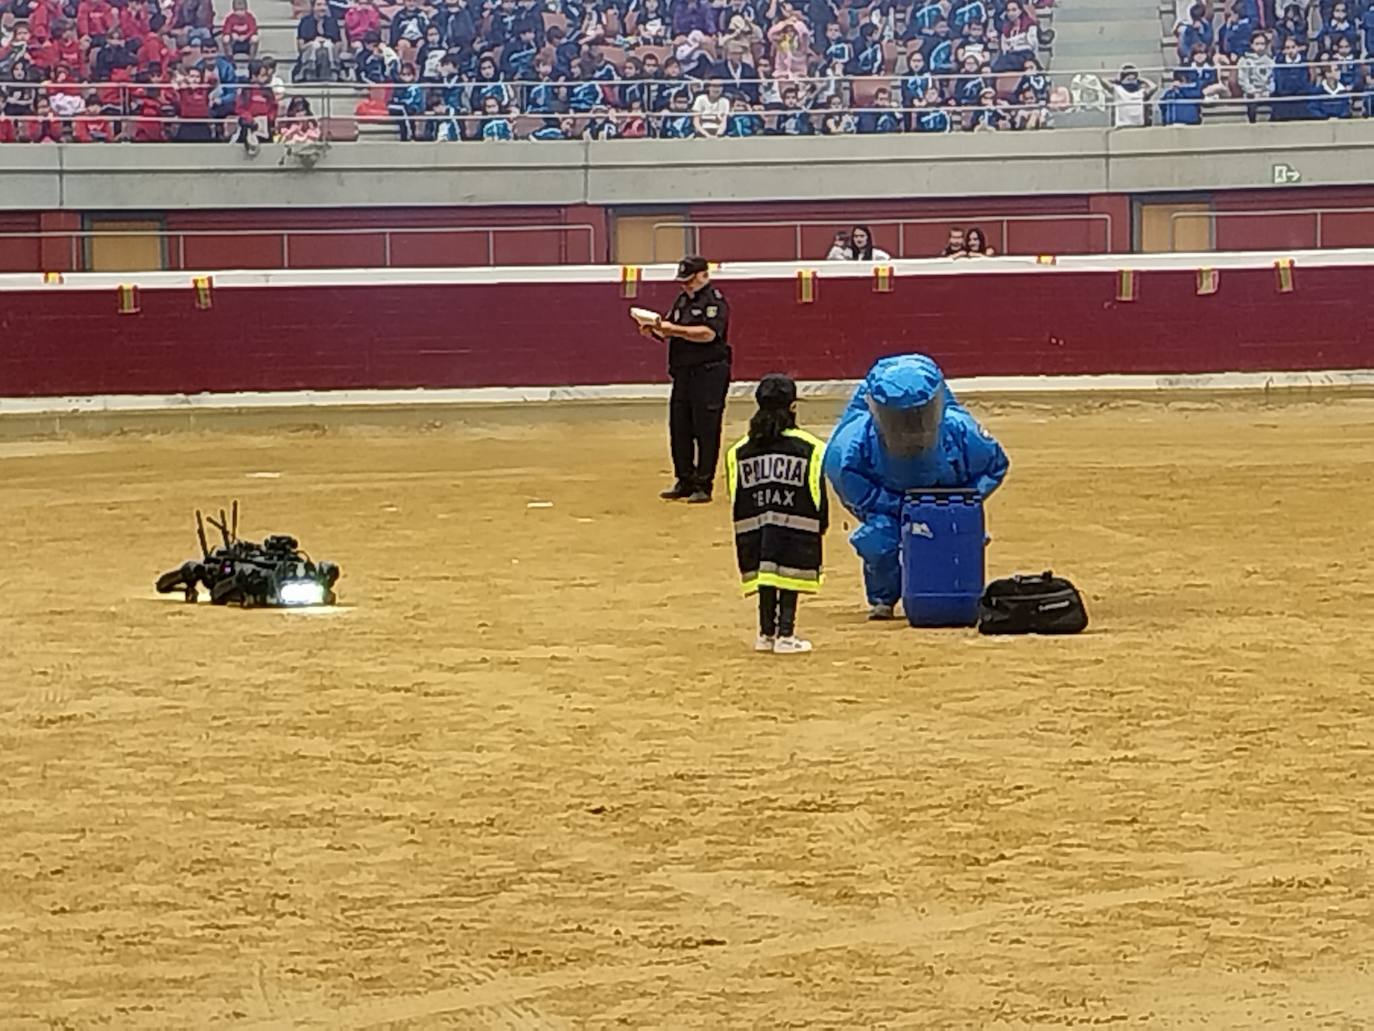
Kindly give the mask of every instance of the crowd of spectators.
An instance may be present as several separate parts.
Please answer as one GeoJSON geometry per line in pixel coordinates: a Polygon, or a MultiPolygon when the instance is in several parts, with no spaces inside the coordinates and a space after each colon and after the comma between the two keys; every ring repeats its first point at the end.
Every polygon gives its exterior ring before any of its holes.
{"type": "MultiPolygon", "coordinates": [[[[868,226],[856,225],[850,231],[838,231],[825,258],[829,261],[847,261],[878,262],[891,260],[891,254],[874,244],[872,232],[868,226]]],[[[976,227],[964,230],[956,226],[950,226],[946,243],[938,257],[958,259],[995,256],[995,251],[988,244],[982,230],[976,227]]]]}
{"type": "MultiPolygon", "coordinates": [[[[859,6],[834,0],[450,0],[315,2],[296,27],[297,59],[286,74],[294,82],[357,81],[366,99],[340,114],[394,125],[402,140],[470,140],[853,134],[1042,128],[1050,122],[1051,85],[1040,64],[1041,32],[1033,0],[872,0],[859,6]]],[[[287,131],[277,118],[287,87],[272,56],[259,57],[259,24],[241,0],[218,22],[211,0],[0,0],[0,140],[239,140],[250,146],[287,131]]],[[[307,105],[292,131],[319,132],[307,105]]]]}
{"type": "Polygon", "coordinates": [[[1364,0],[1325,0],[1277,5],[1274,0],[1237,0],[1222,13],[1214,15],[1209,5],[1194,3],[1179,12],[1176,28],[1178,66],[1167,84],[1155,83],[1127,65],[1111,83],[1114,94],[1114,124],[1122,128],[1150,123],[1152,99],[1162,125],[1199,125],[1210,102],[1240,101],[1250,123],[1266,113],[1271,121],[1346,119],[1358,113],[1374,117],[1374,4],[1364,0]]]}

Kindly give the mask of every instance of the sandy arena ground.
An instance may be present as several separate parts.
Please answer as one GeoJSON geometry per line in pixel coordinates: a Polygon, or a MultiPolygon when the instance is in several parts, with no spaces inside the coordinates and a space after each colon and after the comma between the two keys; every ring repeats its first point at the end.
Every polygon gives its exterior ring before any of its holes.
{"type": "MultiPolygon", "coordinates": [[[[666,464],[660,407],[452,414],[426,428],[171,433],[0,443],[0,1028],[968,1028],[1117,1025],[1147,1028],[1374,1028],[1374,632],[1374,402],[1312,398],[1103,404],[1051,400],[980,407],[1013,456],[1013,475],[992,504],[992,573],[1055,567],[1086,588],[1094,626],[1080,639],[994,639],[863,622],[856,563],[836,525],[826,594],[801,608],[812,657],[754,656],[752,604],[736,597],[725,504],[695,509],[657,502],[666,464]],[[190,509],[241,497],[246,532],[295,531],[315,554],[343,564],[342,610],[314,615],[191,607],[153,594],[152,579],[194,552],[190,509]]],[[[834,407],[811,404],[807,422],[824,430],[834,407]]]]}

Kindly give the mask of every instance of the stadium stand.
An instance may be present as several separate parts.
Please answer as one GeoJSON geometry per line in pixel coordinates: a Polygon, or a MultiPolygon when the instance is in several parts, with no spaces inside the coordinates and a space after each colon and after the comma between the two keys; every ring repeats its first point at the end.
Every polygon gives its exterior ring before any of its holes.
{"type": "Polygon", "coordinates": [[[299,147],[366,136],[417,141],[734,137],[1032,130],[1057,125],[1197,125],[1207,118],[1294,120],[1352,117],[1370,110],[1363,57],[1374,34],[1374,12],[1352,0],[1326,0],[1276,13],[1272,0],[1238,0],[1226,10],[1179,0],[1097,0],[1056,13],[1052,0],[883,0],[853,5],[824,0],[437,0],[257,0],[236,0],[218,12],[210,0],[0,0],[0,142],[236,142],[251,151],[272,139],[299,147]],[[1048,74],[1051,42],[1064,71],[1054,83],[1048,74]],[[1163,30],[1160,61],[1150,61],[1157,18],[1163,30]]]}

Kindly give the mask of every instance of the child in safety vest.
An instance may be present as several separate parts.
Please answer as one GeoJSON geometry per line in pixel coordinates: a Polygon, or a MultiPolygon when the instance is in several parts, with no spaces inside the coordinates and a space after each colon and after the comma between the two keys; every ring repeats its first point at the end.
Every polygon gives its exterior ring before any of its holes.
{"type": "Polygon", "coordinates": [[[737,559],[745,595],[757,593],[759,600],[759,633],[755,646],[756,651],[783,654],[810,652],[812,643],[797,637],[795,625],[799,593],[816,593],[822,581],[822,541],[828,525],[828,499],[822,471],[824,442],[796,426],[796,385],[787,375],[771,374],[761,380],[755,394],[758,409],[750,421],[748,434],[730,448],[725,464],[732,505],[737,559]]]}

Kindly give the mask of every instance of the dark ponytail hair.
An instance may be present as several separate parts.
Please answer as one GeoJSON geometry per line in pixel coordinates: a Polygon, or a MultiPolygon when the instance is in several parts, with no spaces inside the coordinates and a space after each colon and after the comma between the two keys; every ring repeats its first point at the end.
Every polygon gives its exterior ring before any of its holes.
{"type": "Polygon", "coordinates": [[[762,444],[771,443],[782,437],[785,430],[796,428],[796,417],[790,406],[786,408],[760,407],[751,418],[748,430],[749,443],[762,444]]]}
{"type": "Polygon", "coordinates": [[[759,407],[749,423],[748,440],[754,444],[766,444],[774,442],[781,438],[786,430],[796,428],[796,417],[793,408],[797,395],[795,383],[787,376],[775,373],[762,377],[754,396],[759,407]]]}

